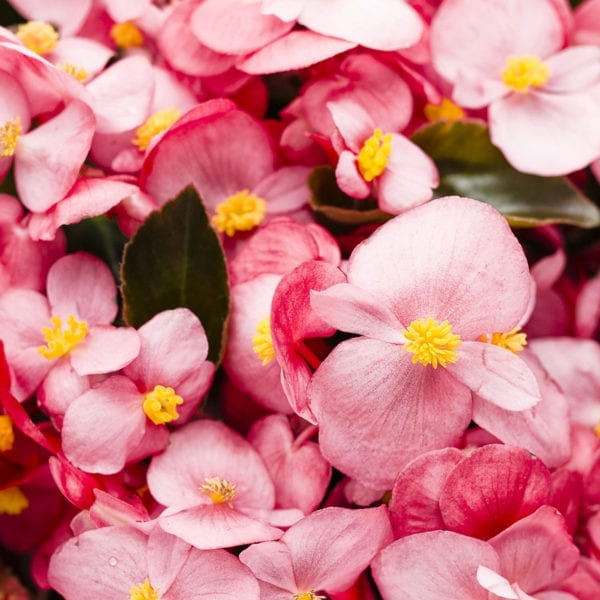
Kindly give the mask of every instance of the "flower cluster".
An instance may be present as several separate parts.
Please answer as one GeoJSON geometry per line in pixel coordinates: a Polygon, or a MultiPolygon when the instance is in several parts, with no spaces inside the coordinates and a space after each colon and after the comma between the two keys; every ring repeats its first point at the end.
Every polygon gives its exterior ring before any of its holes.
{"type": "Polygon", "coordinates": [[[368,0],[9,0],[0,41],[0,599],[46,598],[121,600],[440,600],[594,600],[600,597],[600,118],[600,0],[368,0]]]}

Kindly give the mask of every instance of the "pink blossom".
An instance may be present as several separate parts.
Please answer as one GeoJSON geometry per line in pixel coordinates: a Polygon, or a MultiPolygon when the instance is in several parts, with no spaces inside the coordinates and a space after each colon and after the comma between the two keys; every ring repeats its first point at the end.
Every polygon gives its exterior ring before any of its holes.
{"type": "Polygon", "coordinates": [[[472,418],[472,393],[503,410],[518,411],[533,407],[541,399],[535,377],[524,361],[507,349],[480,340],[488,332],[512,332],[528,308],[531,289],[529,271],[521,247],[501,215],[488,206],[466,198],[448,197],[412,210],[386,223],[353,251],[348,264],[348,282],[319,293],[312,292],[312,307],[321,318],[338,329],[361,335],[338,345],[317,370],[309,387],[309,401],[320,427],[320,442],[324,455],[341,471],[376,489],[390,485],[401,466],[424,451],[456,444],[472,418]],[[441,339],[432,346],[423,341],[428,334],[441,339]]]}

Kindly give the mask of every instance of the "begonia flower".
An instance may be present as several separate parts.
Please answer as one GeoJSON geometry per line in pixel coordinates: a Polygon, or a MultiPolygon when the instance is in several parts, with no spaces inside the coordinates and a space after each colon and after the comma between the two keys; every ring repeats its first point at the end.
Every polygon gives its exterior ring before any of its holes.
{"type": "Polygon", "coordinates": [[[207,420],[201,420],[189,424],[171,435],[170,443],[166,450],[152,459],[147,476],[148,486],[153,498],[168,508],[157,518],[160,527],[200,549],[222,548],[280,538],[282,531],[269,522],[289,525],[303,515],[299,510],[274,511],[275,495],[273,483],[261,458],[251,445],[238,434],[221,423],[207,420]]]}
{"type": "Polygon", "coordinates": [[[381,548],[391,541],[391,532],[385,506],[360,510],[331,507],[316,511],[290,527],[279,541],[254,544],[240,553],[240,560],[250,568],[259,581],[261,592],[261,600],[318,600],[324,597],[318,592],[341,592],[350,587],[381,548]]]}
{"type": "Polygon", "coordinates": [[[491,139],[502,151],[509,162],[519,170],[545,176],[565,174],[584,167],[600,155],[600,109],[596,100],[600,83],[600,48],[593,46],[576,46],[564,48],[565,36],[564,24],[554,2],[550,0],[533,0],[524,4],[516,0],[498,3],[483,3],[476,0],[446,0],[441,5],[431,25],[431,43],[434,67],[454,86],[452,97],[459,105],[469,108],[488,108],[491,139]]]}
{"type": "Polygon", "coordinates": [[[196,316],[185,307],[158,313],[139,329],[140,347],[138,356],[123,369],[123,374],[111,376],[73,400],[66,410],[62,430],[63,448],[66,456],[76,466],[89,472],[109,474],[119,472],[127,462],[146,457],[162,450],[167,444],[169,434],[166,424],[183,424],[191,417],[212,383],[215,365],[207,359],[208,343],[204,329],[196,316]]]}
{"type": "Polygon", "coordinates": [[[47,274],[47,297],[33,290],[11,289],[0,297],[0,318],[4,324],[2,335],[5,344],[7,357],[13,372],[12,391],[21,400],[28,398],[55,364],[67,360],[79,376],[108,373],[122,368],[138,355],[140,344],[138,336],[133,328],[110,326],[117,313],[116,286],[108,266],[96,257],[81,252],[68,255],[57,260],[47,274]]]}
{"type": "Polygon", "coordinates": [[[352,477],[374,488],[390,486],[401,466],[424,451],[456,444],[472,418],[472,395],[503,410],[518,411],[537,405],[541,397],[534,375],[524,361],[505,347],[482,341],[493,332],[512,332],[528,308],[532,286],[525,255],[502,216],[490,206],[466,198],[448,197],[406,212],[385,224],[352,252],[347,268],[348,283],[336,285],[322,292],[311,292],[312,307],[322,319],[336,328],[361,336],[340,343],[317,369],[309,386],[309,403],[320,427],[320,442],[323,453],[333,465],[352,477]]]}

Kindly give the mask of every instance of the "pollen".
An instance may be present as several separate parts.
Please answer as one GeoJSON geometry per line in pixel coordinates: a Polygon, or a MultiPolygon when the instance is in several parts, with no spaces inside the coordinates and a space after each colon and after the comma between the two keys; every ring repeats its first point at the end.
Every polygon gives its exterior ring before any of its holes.
{"type": "Polygon", "coordinates": [[[27,48],[40,55],[45,55],[51,52],[59,41],[59,35],[52,25],[46,22],[40,21],[29,21],[29,22],[19,25],[17,29],[16,35],[27,48]]]}
{"type": "Polygon", "coordinates": [[[266,213],[266,201],[245,189],[236,193],[217,205],[215,214],[212,219],[214,225],[218,232],[223,233],[231,237],[238,231],[250,231],[262,223],[266,213]]]}
{"type": "Polygon", "coordinates": [[[402,347],[413,354],[412,363],[419,363],[424,366],[432,365],[435,370],[440,364],[444,368],[448,364],[455,363],[457,359],[457,349],[461,343],[460,336],[452,333],[452,328],[448,321],[439,322],[433,318],[414,320],[402,333],[408,341],[402,347]]]}
{"type": "Polygon", "coordinates": [[[502,73],[502,78],[505,85],[509,88],[520,93],[527,93],[531,87],[540,87],[544,85],[550,77],[550,72],[548,67],[542,60],[535,56],[526,55],[518,57],[509,57],[505,68],[502,73]]]}
{"type": "Polygon", "coordinates": [[[84,82],[88,76],[88,72],[82,67],[77,66],[70,63],[62,63],[55,65],[58,69],[64,72],[80,82],[84,82]]]}
{"type": "Polygon", "coordinates": [[[130,600],[159,600],[159,590],[155,589],[150,583],[148,577],[143,582],[138,585],[131,588],[130,591],[130,600]]]}
{"type": "Polygon", "coordinates": [[[205,483],[200,487],[200,491],[206,494],[214,504],[222,504],[226,503],[232,508],[232,500],[234,499],[236,492],[236,484],[222,479],[218,477],[206,477],[204,480],[205,483]]]}
{"type": "Polygon", "coordinates": [[[59,358],[67,354],[77,346],[88,335],[88,327],[86,321],[78,321],[73,315],[69,315],[67,322],[67,326],[63,328],[62,319],[56,316],[51,316],[51,321],[52,327],[43,327],[42,332],[46,341],[46,345],[38,347],[38,351],[44,358],[51,360],[59,358]]]}
{"type": "Polygon", "coordinates": [[[181,111],[175,108],[166,108],[166,109],[158,111],[149,117],[136,131],[136,136],[131,142],[141,151],[146,150],[150,143],[153,137],[166,130],[178,120],[181,115],[181,111]]]}
{"type": "Polygon", "coordinates": [[[292,600],[326,600],[325,596],[316,595],[314,591],[312,590],[310,591],[302,592],[294,595],[292,600]]]}
{"type": "Polygon", "coordinates": [[[370,182],[374,179],[382,174],[387,166],[388,160],[392,150],[392,134],[382,134],[382,130],[378,128],[374,130],[373,135],[366,140],[361,148],[357,158],[358,168],[365,181],[370,182]]]}
{"type": "Polygon", "coordinates": [[[268,316],[260,320],[257,325],[255,334],[252,339],[253,350],[258,357],[262,362],[262,366],[265,366],[273,360],[275,356],[275,352],[272,341],[270,321],[270,317],[268,316]]]}
{"type": "Polygon", "coordinates": [[[498,332],[492,333],[491,337],[485,334],[481,335],[479,339],[480,341],[492,344],[508,350],[516,354],[522,351],[527,344],[527,337],[526,333],[520,331],[522,327],[518,326],[506,333],[498,332]]]}
{"type": "Polygon", "coordinates": [[[465,118],[465,112],[461,107],[448,98],[444,98],[440,104],[426,104],[424,108],[424,115],[429,122],[435,122],[439,121],[454,122],[465,118]]]}
{"type": "Polygon", "coordinates": [[[179,418],[176,406],[183,404],[183,399],[174,392],[173,388],[160,385],[156,385],[152,391],[145,394],[144,398],[143,407],[144,413],[154,424],[159,425],[171,422],[179,418]]]}
{"type": "Polygon", "coordinates": [[[22,131],[22,127],[20,117],[13,118],[0,127],[0,157],[4,157],[13,156],[16,150],[17,143],[22,131]]]}
{"type": "Polygon", "coordinates": [[[16,515],[20,514],[29,507],[29,502],[27,498],[20,488],[15,486],[0,490],[0,514],[16,515]]]}
{"type": "Polygon", "coordinates": [[[126,21],[121,23],[115,23],[110,30],[110,36],[118,48],[125,49],[135,47],[139,47],[143,45],[144,41],[144,36],[136,24],[130,21],[126,21]]]}
{"type": "Polygon", "coordinates": [[[13,448],[15,437],[11,418],[7,415],[0,415],[0,452],[5,452],[9,451],[13,448]]]}

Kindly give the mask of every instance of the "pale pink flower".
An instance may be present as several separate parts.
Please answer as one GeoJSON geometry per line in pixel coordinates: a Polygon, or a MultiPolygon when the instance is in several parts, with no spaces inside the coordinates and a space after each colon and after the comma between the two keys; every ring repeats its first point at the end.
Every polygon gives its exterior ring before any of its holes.
{"type": "Polygon", "coordinates": [[[313,309],[325,321],[338,329],[361,335],[339,344],[318,368],[309,386],[309,403],[320,427],[320,444],[325,457],[343,472],[374,488],[389,486],[402,466],[422,452],[456,444],[472,418],[472,393],[485,404],[513,412],[533,407],[541,398],[535,377],[524,361],[505,347],[481,341],[493,332],[512,332],[529,306],[531,287],[528,266],[521,247],[501,215],[489,206],[466,198],[448,197],[412,210],[384,224],[350,255],[347,272],[348,282],[311,295],[313,309]]]}
{"type": "Polygon", "coordinates": [[[434,67],[454,86],[452,98],[460,105],[469,108],[488,108],[490,132],[493,143],[499,147],[512,165],[522,171],[543,175],[561,175],[584,167],[600,155],[600,110],[597,99],[600,82],[600,48],[592,46],[576,46],[563,49],[566,35],[562,13],[557,10],[557,3],[550,0],[532,0],[524,4],[518,0],[491,3],[474,0],[445,0],[431,23],[431,43],[434,67]]]}

